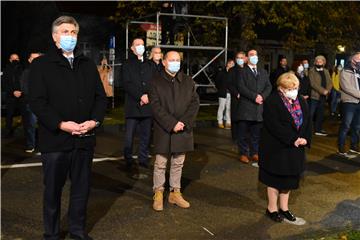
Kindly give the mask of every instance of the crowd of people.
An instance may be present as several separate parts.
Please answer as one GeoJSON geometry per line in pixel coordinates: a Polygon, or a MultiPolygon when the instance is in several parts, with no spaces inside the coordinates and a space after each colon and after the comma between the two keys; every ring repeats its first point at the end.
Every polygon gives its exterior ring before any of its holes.
{"type": "MultiPolygon", "coordinates": [[[[252,161],[259,164],[259,181],[267,186],[268,203],[265,214],[276,223],[284,221],[298,225],[305,224],[305,220],[290,212],[288,204],[290,191],[299,187],[299,181],[304,171],[306,147],[310,147],[313,132],[312,125],[314,119],[314,134],[320,136],[328,136],[323,127],[325,103],[331,94],[331,115],[337,115],[338,102],[341,98],[341,123],[338,135],[339,154],[346,155],[346,134],[351,131],[350,152],[359,154],[360,104],[360,51],[351,56],[349,63],[343,70],[339,65],[331,76],[326,67],[326,58],[320,55],[315,58],[313,67],[309,67],[309,61],[304,59],[293,73],[287,65],[286,57],[280,59],[278,69],[270,75],[259,64],[259,57],[256,48],[245,52],[241,51],[237,53],[234,60],[229,59],[224,70],[218,74],[216,81],[219,97],[219,107],[217,118],[219,128],[231,129],[232,139],[238,146],[240,162],[247,164],[252,161]]],[[[110,69],[104,59],[98,68],[93,61],[75,50],[80,26],[73,17],[62,16],[53,21],[52,36],[54,43],[46,54],[32,53],[29,57],[29,67],[24,72],[18,64],[19,56],[13,53],[10,57],[11,63],[4,76],[8,97],[7,122],[7,136],[13,133],[11,120],[16,106],[21,109],[27,142],[26,151],[32,152],[36,146],[41,153],[44,175],[44,199],[43,203],[44,239],[60,239],[60,214],[62,189],[69,175],[71,179],[70,201],[68,211],[70,239],[92,239],[86,232],[86,211],[91,185],[91,168],[95,144],[95,129],[101,125],[106,113],[107,99],[112,93],[104,87],[105,77],[100,77],[102,72],[106,75],[110,69]],[[34,124],[36,118],[38,123],[38,143],[34,139],[34,124]]],[[[134,136],[139,133],[139,145],[138,164],[140,168],[150,169],[149,151],[152,134],[155,159],[153,170],[153,199],[152,206],[155,211],[163,211],[167,161],[170,165],[168,202],[183,208],[190,208],[190,202],[183,197],[181,190],[182,171],[187,152],[194,150],[193,130],[200,103],[194,81],[181,70],[181,58],[179,52],[171,51],[163,54],[159,47],[153,47],[149,59],[145,57],[144,39],[136,38],[132,42],[130,56],[123,65],[123,83],[125,95],[125,119],[124,156],[127,168],[131,170],[136,163],[133,157],[134,136]]]]}
{"type": "Polygon", "coordinates": [[[249,52],[247,56],[242,50],[236,54],[235,60],[228,59],[225,69],[218,73],[215,81],[218,92],[219,104],[217,116],[218,124],[219,128],[231,129],[234,142],[239,145],[240,161],[247,163],[252,159],[256,162],[258,158],[256,149],[258,132],[255,127],[248,127],[253,132],[247,132],[244,126],[244,121],[248,124],[262,122],[260,113],[259,118],[247,116],[251,113],[255,115],[258,110],[262,113],[261,101],[257,102],[257,93],[262,98],[266,98],[271,93],[267,90],[261,88],[261,77],[266,78],[265,82],[270,83],[271,92],[278,91],[277,86],[277,81],[282,74],[293,72],[299,81],[298,94],[304,98],[309,106],[311,119],[313,123],[313,130],[315,135],[325,137],[329,134],[323,127],[326,106],[328,103],[329,109],[329,116],[342,121],[340,127],[338,134],[338,154],[346,156],[350,153],[359,153],[359,130],[360,118],[357,105],[359,102],[359,82],[355,79],[358,79],[359,73],[358,61],[359,53],[353,54],[345,66],[339,65],[335,66],[330,71],[326,67],[326,58],[321,55],[315,57],[312,68],[310,67],[308,59],[302,59],[297,67],[293,70],[289,67],[285,56],[280,56],[278,68],[273,71],[269,75],[265,72],[258,74],[256,65],[252,56],[255,53],[249,52]],[[350,130],[352,137],[349,151],[345,147],[345,137],[350,130]],[[256,81],[251,81],[247,82],[250,77],[259,79],[256,81]],[[248,70],[252,70],[254,74],[250,75],[248,70]],[[254,105],[254,100],[259,106],[254,105]],[[250,85],[256,83],[256,87],[250,85]]]}

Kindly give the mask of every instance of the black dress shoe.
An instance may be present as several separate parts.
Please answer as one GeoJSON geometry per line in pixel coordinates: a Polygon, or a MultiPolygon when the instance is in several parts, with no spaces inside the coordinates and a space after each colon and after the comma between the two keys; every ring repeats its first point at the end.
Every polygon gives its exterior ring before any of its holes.
{"type": "Polygon", "coordinates": [[[296,221],[296,217],[289,211],[290,210],[284,211],[280,209],[279,211],[280,215],[281,215],[289,221],[293,222],[296,221]]]}
{"type": "Polygon", "coordinates": [[[279,213],[278,211],[270,212],[267,208],[266,213],[266,215],[272,220],[276,222],[282,222],[283,220],[283,219],[279,213]]]}
{"type": "Polygon", "coordinates": [[[70,233],[69,235],[70,239],[77,240],[93,240],[93,237],[92,239],[89,235],[85,234],[87,235],[81,235],[81,236],[70,233]]]}

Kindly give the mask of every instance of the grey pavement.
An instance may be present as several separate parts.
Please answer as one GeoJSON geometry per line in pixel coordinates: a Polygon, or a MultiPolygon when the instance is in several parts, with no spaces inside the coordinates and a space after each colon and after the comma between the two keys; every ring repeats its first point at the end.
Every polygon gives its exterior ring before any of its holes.
{"type": "MultiPolygon", "coordinates": [[[[93,184],[88,207],[88,221],[87,228],[94,239],[118,240],[127,239],[194,239],[240,239],[311,239],[334,232],[350,229],[360,230],[360,156],[349,159],[336,155],[336,142],[337,122],[330,122],[327,126],[331,134],[329,137],[314,137],[312,147],[308,154],[307,169],[299,189],[290,194],[290,208],[296,215],[305,219],[308,223],[300,227],[284,223],[274,223],[264,216],[266,205],[266,187],[257,181],[258,169],[250,165],[241,164],[238,160],[237,150],[230,140],[230,131],[211,127],[198,127],[195,132],[196,150],[187,155],[183,172],[182,182],[184,197],[191,202],[191,208],[184,210],[166,203],[163,213],[152,211],[152,181],[151,170],[139,169],[140,173],[149,175],[141,180],[132,178],[134,172],[127,172],[123,160],[112,160],[93,163],[93,184]]],[[[42,239],[42,167],[34,167],[2,169],[1,184],[1,239],[42,239]]],[[[97,136],[96,158],[121,157],[123,133],[118,126],[107,127],[97,136]]],[[[2,139],[2,165],[33,163],[40,162],[40,157],[23,153],[21,132],[17,132],[18,138],[2,139]]],[[[63,194],[61,226],[65,237],[67,228],[66,212],[69,194],[69,183],[66,183],[63,194]]]]}

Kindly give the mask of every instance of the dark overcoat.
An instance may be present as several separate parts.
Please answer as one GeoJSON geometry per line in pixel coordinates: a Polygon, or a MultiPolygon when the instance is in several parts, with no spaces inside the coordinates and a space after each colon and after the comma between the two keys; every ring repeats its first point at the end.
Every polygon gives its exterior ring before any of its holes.
{"type": "Polygon", "coordinates": [[[300,137],[306,139],[308,143],[307,145],[309,148],[311,141],[311,123],[308,105],[301,95],[299,99],[303,115],[303,123],[299,129],[297,129],[294,120],[284,104],[277,90],[267,98],[264,104],[264,117],[263,126],[259,146],[259,166],[268,172],[278,175],[299,175],[304,171],[305,157],[305,146],[295,147],[294,142],[300,137]]]}
{"type": "Polygon", "coordinates": [[[139,60],[135,54],[131,53],[129,55],[129,59],[125,61],[124,65],[122,66],[123,74],[123,85],[125,93],[125,118],[133,118],[152,117],[151,109],[149,104],[143,105],[140,104],[142,95],[148,94],[149,82],[157,70],[152,62],[144,58],[144,61],[139,60]]]}
{"type": "Polygon", "coordinates": [[[150,82],[150,86],[149,97],[154,119],[154,152],[159,154],[180,153],[194,150],[193,129],[199,106],[199,98],[196,92],[195,84],[191,77],[187,76],[183,72],[179,72],[174,78],[164,71],[156,74],[150,82]],[[182,122],[186,125],[184,131],[175,133],[173,130],[178,121],[182,122]]]}
{"type": "Polygon", "coordinates": [[[69,151],[75,148],[93,148],[95,145],[95,137],[92,132],[90,136],[81,138],[70,134],[59,129],[60,122],[65,121],[73,121],[77,123],[81,123],[88,120],[95,120],[102,122],[105,114],[107,101],[103,86],[95,63],[87,57],[81,54],[75,54],[73,62],[73,68],[71,68],[69,61],[62,54],[61,49],[57,49],[54,44],[48,53],[35,59],[31,65],[29,75],[29,101],[32,112],[37,116],[39,125],[39,150],[42,152],[56,152],[69,151]]]}
{"type": "Polygon", "coordinates": [[[255,102],[255,100],[258,94],[262,96],[264,100],[270,95],[272,87],[271,86],[267,72],[264,69],[260,68],[257,69],[257,75],[255,75],[248,65],[241,69],[237,75],[236,86],[240,94],[240,98],[237,106],[236,115],[236,120],[249,121],[254,121],[261,122],[263,119],[262,115],[263,113],[263,104],[260,105],[255,102]]]}

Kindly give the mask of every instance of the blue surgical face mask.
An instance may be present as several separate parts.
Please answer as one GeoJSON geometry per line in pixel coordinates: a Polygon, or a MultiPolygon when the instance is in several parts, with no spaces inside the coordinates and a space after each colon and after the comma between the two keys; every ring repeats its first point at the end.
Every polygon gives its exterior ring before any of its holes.
{"type": "Polygon", "coordinates": [[[168,66],[167,70],[171,73],[174,74],[178,72],[180,69],[180,62],[176,61],[170,61],[168,62],[168,66]]]}
{"type": "Polygon", "coordinates": [[[239,58],[238,59],[237,57],[236,62],[238,65],[243,65],[244,64],[244,60],[239,58]]]}
{"type": "Polygon", "coordinates": [[[254,55],[256,56],[251,56],[249,59],[250,63],[254,65],[256,65],[258,62],[258,56],[254,55]]]}
{"type": "Polygon", "coordinates": [[[145,49],[144,45],[137,45],[139,46],[135,46],[135,49],[137,54],[142,56],[144,54],[145,50],[145,49]]]}
{"type": "Polygon", "coordinates": [[[69,35],[61,35],[60,38],[60,45],[61,49],[62,49],[66,52],[73,52],[73,51],[75,47],[77,42],[77,38],[69,35]]]}
{"type": "Polygon", "coordinates": [[[307,63],[305,63],[304,66],[305,69],[308,69],[309,68],[309,64],[307,63]]]}

